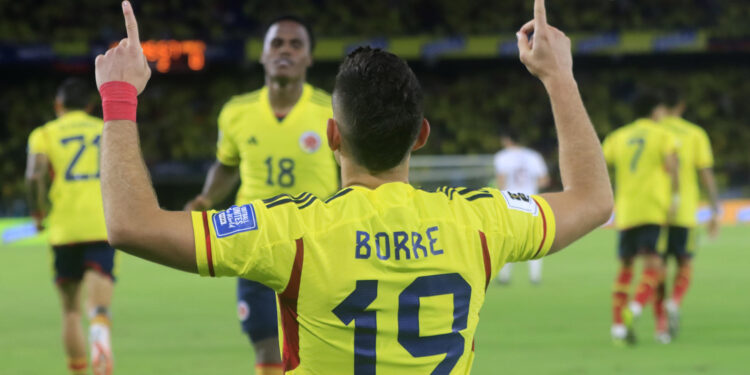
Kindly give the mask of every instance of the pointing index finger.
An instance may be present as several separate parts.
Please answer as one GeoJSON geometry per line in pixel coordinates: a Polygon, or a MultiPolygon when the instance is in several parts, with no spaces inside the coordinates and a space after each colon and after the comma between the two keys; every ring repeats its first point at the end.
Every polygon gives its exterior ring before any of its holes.
{"type": "Polygon", "coordinates": [[[128,39],[134,45],[140,44],[137,22],[130,2],[126,0],[122,2],[122,7],[124,16],[128,39]]]}
{"type": "Polygon", "coordinates": [[[545,5],[544,0],[535,0],[534,7],[534,18],[537,23],[537,26],[545,25],[547,24],[546,15],[545,5]]]}

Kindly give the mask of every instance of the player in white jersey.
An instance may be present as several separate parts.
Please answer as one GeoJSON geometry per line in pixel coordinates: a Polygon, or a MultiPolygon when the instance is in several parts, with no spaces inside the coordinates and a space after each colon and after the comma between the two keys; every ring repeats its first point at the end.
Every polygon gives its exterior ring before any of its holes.
{"type": "MultiPolygon", "coordinates": [[[[542,157],[538,152],[517,143],[517,138],[509,128],[500,137],[504,148],[495,155],[494,164],[498,189],[524,193],[530,195],[537,194],[539,190],[549,186],[549,179],[547,167],[542,157]]],[[[542,258],[528,261],[530,280],[534,285],[541,282],[542,258]]],[[[503,284],[510,283],[513,263],[506,263],[498,275],[498,281],[503,284]]]]}

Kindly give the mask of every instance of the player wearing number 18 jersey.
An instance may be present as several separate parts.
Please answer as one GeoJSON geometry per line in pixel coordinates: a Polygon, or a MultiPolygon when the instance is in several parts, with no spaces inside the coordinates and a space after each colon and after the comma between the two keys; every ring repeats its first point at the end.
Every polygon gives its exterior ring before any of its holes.
{"type": "Polygon", "coordinates": [[[52,204],[46,223],[49,230],[49,240],[54,252],[55,281],[63,304],[63,339],[71,373],[76,374],[88,373],[84,335],[81,323],[80,300],[84,281],[87,291],[90,325],[89,329],[92,363],[96,375],[107,374],[112,371],[108,312],[113,286],[114,249],[108,245],[101,194],[99,159],[99,147],[103,124],[101,119],[88,115],[85,110],[90,109],[91,90],[85,82],[74,77],[65,81],[58,90],[55,104],[58,118],[34,130],[29,137],[29,154],[27,176],[32,196],[29,203],[36,209],[36,218],[42,218],[47,197],[52,204]],[[49,171],[53,171],[51,187],[46,195],[46,182],[49,171]]]}
{"type": "MultiPolygon", "coordinates": [[[[266,74],[266,86],[256,91],[234,97],[223,107],[218,119],[219,134],[217,146],[216,162],[209,173],[203,193],[187,206],[191,210],[202,210],[212,208],[213,204],[221,201],[230,191],[238,174],[241,182],[235,202],[240,205],[255,199],[266,198],[280,194],[294,194],[308,192],[322,198],[332,195],[338,188],[338,172],[332,153],[325,143],[327,120],[332,117],[331,97],[323,91],[305,83],[305,73],[311,61],[312,35],[309,29],[295,17],[283,17],[272,23],[267,32],[265,40],[262,61],[266,74]]],[[[243,331],[249,336],[255,351],[256,371],[261,375],[279,373],[280,360],[274,291],[258,283],[240,278],[237,285],[238,313],[243,331]]]]}
{"type": "MultiPolygon", "coordinates": [[[[343,61],[336,79],[333,101],[334,116],[327,124],[326,138],[340,165],[343,189],[325,202],[309,193],[256,200],[218,212],[170,212],[160,209],[139,159],[137,126],[133,118],[111,112],[105,125],[102,158],[104,164],[103,189],[108,232],[112,242],[143,258],[202,275],[237,275],[258,281],[278,291],[284,342],[284,371],[291,374],[465,374],[471,371],[473,340],[485,289],[493,273],[507,261],[529,259],[556,252],[606,221],[612,210],[612,193],[599,141],[583,106],[573,77],[570,41],[560,30],[547,26],[543,0],[535,0],[535,19],[517,32],[521,59],[532,74],[539,76],[549,94],[559,137],[563,192],[534,196],[483,189],[445,188],[435,192],[419,191],[408,184],[410,154],[426,143],[431,128],[423,113],[423,96],[418,80],[405,62],[389,52],[363,47],[356,49],[343,61]],[[123,179],[131,182],[127,188],[118,183],[123,179]],[[127,203],[120,199],[132,193],[127,203]]],[[[129,3],[124,4],[129,43],[97,59],[97,81],[103,87],[114,88],[118,97],[128,92],[131,98],[147,84],[149,70],[137,45],[138,33],[129,3]]]]}

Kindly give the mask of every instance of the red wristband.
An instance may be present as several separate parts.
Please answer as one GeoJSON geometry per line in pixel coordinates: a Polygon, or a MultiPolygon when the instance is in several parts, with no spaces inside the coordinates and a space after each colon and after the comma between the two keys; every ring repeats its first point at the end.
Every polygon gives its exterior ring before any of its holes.
{"type": "Polygon", "coordinates": [[[136,122],[137,100],[137,90],[132,84],[121,81],[111,81],[101,85],[99,90],[102,101],[103,117],[103,121],[122,120],[128,120],[136,122]]]}

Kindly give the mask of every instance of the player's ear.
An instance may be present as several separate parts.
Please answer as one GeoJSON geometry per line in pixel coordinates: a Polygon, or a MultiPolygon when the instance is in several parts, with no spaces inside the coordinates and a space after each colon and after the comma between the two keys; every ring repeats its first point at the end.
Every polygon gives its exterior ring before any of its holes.
{"type": "Polygon", "coordinates": [[[338,129],[338,125],[335,119],[329,117],[327,124],[327,138],[329,147],[332,151],[336,151],[340,149],[341,145],[341,135],[338,129]]]}
{"type": "Polygon", "coordinates": [[[416,151],[425,145],[429,136],[430,132],[430,126],[429,121],[425,118],[423,118],[417,138],[415,143],[413,147],[412,146],[412,151],[416,151]]]}

